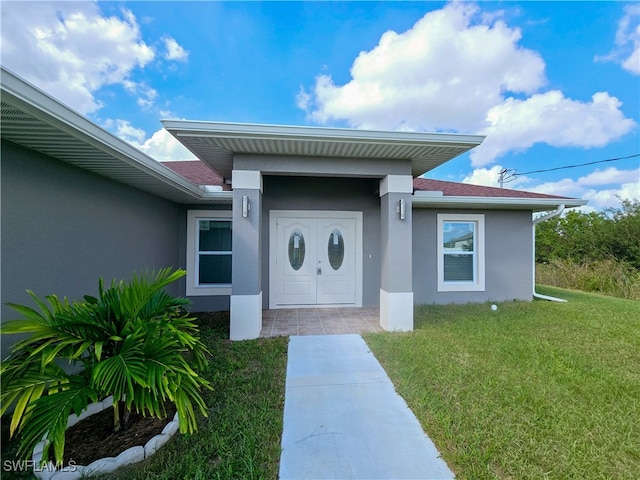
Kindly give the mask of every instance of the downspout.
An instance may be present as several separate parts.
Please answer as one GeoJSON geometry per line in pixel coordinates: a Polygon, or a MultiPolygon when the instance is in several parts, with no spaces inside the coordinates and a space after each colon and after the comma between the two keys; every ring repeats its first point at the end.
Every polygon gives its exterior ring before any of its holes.
{"type": "Polygon", "coordinates": [[[546,300],[558,302],[567,302],[567,300],[540,294],[535,291],[535,280],[536,254],[535,256],[536,248],[536,230],[535,228],[537,224],[550,219],[561,214],[565,208],[565,204],[560,204],[557,209],[551,212],[533,220],[532,233],[532,245],[533,259],[532,263],[533,269],[533,274],[532,287],[533,297],[546,300]]]}

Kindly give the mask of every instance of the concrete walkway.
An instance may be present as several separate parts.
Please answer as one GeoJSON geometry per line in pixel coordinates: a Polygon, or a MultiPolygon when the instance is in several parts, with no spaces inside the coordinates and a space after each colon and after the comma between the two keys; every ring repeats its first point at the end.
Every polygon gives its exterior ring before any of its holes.
{"type": "Polygon", "coordinates": [[[402,398],[396,393],[390,380],[360,335],[290,336],[286,383],[280,479],[453,479],[453,475],[402,398]]]}

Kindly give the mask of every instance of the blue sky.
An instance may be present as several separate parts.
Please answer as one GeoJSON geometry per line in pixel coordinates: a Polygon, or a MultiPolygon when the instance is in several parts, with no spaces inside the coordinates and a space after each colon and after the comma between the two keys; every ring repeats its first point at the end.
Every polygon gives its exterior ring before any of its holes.
{"type": "MultiPolygon", "coordinates": [[[[161,129],[160,118],[480,134],[488,135],[483,145],[427,174],[431,178],[497,186],[498,172],[505,167],[519,173],[628,156],[640,153],[640,4],[634,2],[172,2],[1,2],[3,65],[158,160],[191,158],[161,129]]],[[[640,199],[640,156],[624,160],[552,172],[517,176],[507,187],[585,198],[593,210],[619,205],[617,197],[640,199]]]]}

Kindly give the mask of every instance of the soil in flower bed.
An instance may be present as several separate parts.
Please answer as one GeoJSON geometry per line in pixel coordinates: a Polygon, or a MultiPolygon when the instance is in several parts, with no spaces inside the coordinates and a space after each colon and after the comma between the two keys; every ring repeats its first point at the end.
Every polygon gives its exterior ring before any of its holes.
{"type": "Polygon", "coordinates": [[[176,410],[174,404],[168,404],[166,408],[167,418],[159,419],[152,417],[146,417],[132,412],[130,416],[130,423],[128,429],[113,433],[113,406],[88,417],[67,430],[65,438],[64,464],[68,465],[71,460],[76,465],[88,465],[98,459],[109,457],[115,457],[129,448],[136,446],[144,446],[151,438],[161,433],[166,424],[173,420],[176,410]]]}

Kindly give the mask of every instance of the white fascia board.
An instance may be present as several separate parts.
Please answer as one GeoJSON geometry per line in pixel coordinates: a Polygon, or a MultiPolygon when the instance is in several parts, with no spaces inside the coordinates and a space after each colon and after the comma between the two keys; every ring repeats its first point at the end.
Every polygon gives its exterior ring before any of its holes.
{"type": "Polygon", "coordinates": [[[138,168],[183,192],[187,193],[198,199],[201,195],[201,190],[178,174],[109,132],[98,126],[74,110],[62,104],[41,90],[33,86],[3,67],[1,71],[1,88],[4,99],[7,103],[14,104],[18,101],[20,108],[72,136],[82,140],[100,150],[105,151],[124,162],[138,168]]]}
{"type": "Polygon", "coordinates": [[[211,191],[201,187],[201,193],[199,198],[203,200],[215,200],[228,201],[233,201],[233,191],[211,191]]]}
{"type": "Polygon", "coordinates": [[[414,208],[430,208],[437,207],[444,208],[472,208],[532,210],[538,211],[556,208],[560,205],[565,205],[566,208],[571,208],[586,205],[588,201],[579,199],[553,198],[534,198],[500,197],[442,196],[436,197],[428,195],[421,195],[420,192],[415,192],[411,203],[414,208]]]}
{"type": "Polygon", "coordinates": [[[347,142],[354,141],[386,144],[390,143],[411,144],[456,144],[470,147],[479,145],[484,140],[485,136],[473,135],[433,133],[362,130],[333,128],[235,123],[200,121],[174,120],[161,120],[163,126],[177,136],[185,136],[239,138],[255,138],[286,139],[347,142]]]}

